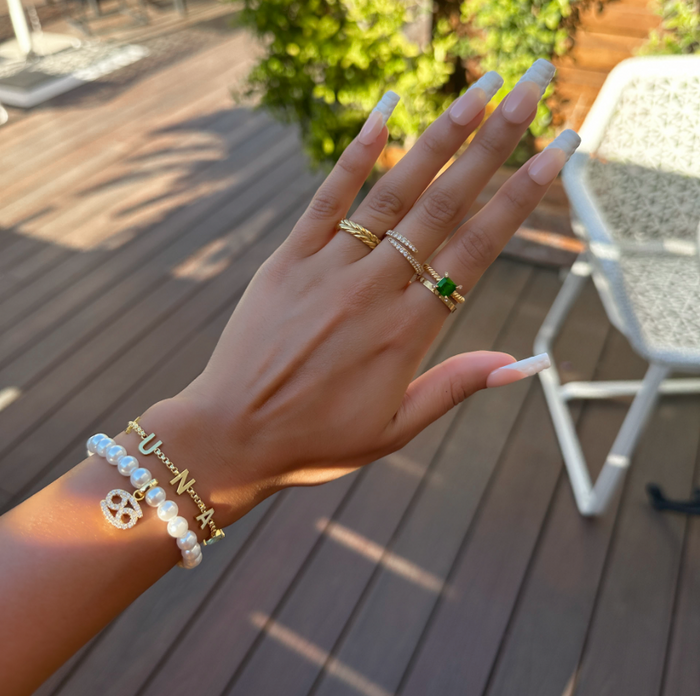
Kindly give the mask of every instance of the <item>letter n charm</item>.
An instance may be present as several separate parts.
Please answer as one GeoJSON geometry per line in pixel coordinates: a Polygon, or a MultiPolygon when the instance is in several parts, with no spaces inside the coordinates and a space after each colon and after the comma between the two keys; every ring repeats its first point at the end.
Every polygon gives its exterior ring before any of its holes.
{"type": "Polygon", "coordinates": [[[141,453],[145,455],[148,455],[152,453],[162,445],[162,441],[157,441],[154,445],[149,448],[146,447],[151,440],[155,437],[155,433],[152,433],[143,439],[138,448],[141,453]]]}
{"type": "Polygon", "coordinates": [[[170,484],[173,485],[177,482],[177,494],[181,495],[195,484],[195,479],[186,480],[189,475],[188,469],[185,469],[182,471],[170,481],[170,484]]]}

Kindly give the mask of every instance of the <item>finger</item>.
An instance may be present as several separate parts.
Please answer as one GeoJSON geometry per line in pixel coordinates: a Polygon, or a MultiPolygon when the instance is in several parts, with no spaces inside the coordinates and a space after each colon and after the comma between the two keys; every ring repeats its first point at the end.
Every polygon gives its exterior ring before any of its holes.
{"type": "MultiPolygon", "coordinates": [[[[451,279],[462,286],[461,293],[468,292],[476,283],[486,269],[498,255],[509,239],[536,207],[566,162],[581,142],[579,137],[573,130],[565,130],[544,151],[534,157],[506,182],[486,205],[478,213],[462,226],[431,263],[437,274],[444,276],[448,272],[451,279]]],[[[418,292],[414,291],[417,300],[418,292]]]]}
{"type": "MultiPolygon", "coordinates": [[[[554,73],[554,67],[547,61],[538,59],[480,129],[464,154],[429,187],[410,211],[396,227],[396,231],[408,238],[418,248],[414,256],[421,263],[431,255],[466,214],[485,185],[513,151],[535,115],[538,103],[554,73]]],[[[390,244],[384,244],[367,260],[377,267],[368,271],[374,274],[382,274],[403,285],[412,276],[412,268],[390,244]]]]}
{"type": "MultiPolygon", "coordinates": [[[[388,134],[386,123],[400,98],[396,93],[390,91],[385,94],[367,119],[360,133],[345,150],[329,175],[320,187],[306,210],[294,228],[287,241],[288,247],[299,252],[303,256],[309,256],[325,246],[335,233],[337,223],[345,217],[360,189],[371,172],[379,155],[386,144],[388,134]]],[[[363,244],[356,240],[359,245],[363,244]]]]}
{"type": "Polygon", "coordinates": [[[388,436],[391,442],[407,443],[426,427],[477,391],[486,388],[489,375],[500,368],[515,362],[515,358],[505,353],[481,351],[457,355],[448,359],[434,367],[417,378],[409,385],[400,407],[390,426],[388,436]]]}
{"type": "MultiPolygon", "coordinates": [[[[352,220],[362,225],[381,238],[387,230],[397,225],[410,209],[429,184],[482,121],[485,107],[504,83],[498,72],[493,71],[484,75],[450,106],[448,110],[435,120],[403,158],[376,183],[352,216],[352,220]]],[[[331,243],[338,251],[360,258],[368,253],[346,236],[339,236],[331,243]]]]}

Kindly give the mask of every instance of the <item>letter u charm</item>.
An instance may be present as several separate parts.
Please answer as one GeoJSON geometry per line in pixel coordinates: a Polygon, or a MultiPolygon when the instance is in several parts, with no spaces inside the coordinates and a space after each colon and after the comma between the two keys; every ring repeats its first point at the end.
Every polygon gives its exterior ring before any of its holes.
{"type": "Polygon", "coordinates": [[[149,448],[146,447],[151,440],[155,437],[155,433],[152,433],[142,440],[138,447],[139,450],[142,454],[147,455],[151,454],[163,444],[159,439],[154,445],[149,448]]]}

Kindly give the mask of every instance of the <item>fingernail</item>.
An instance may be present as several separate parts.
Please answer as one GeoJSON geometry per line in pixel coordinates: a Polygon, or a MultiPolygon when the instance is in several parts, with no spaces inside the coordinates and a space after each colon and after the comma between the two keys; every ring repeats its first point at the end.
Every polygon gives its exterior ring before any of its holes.
{"type": "Polygon", "coordinates": [[[373,143],[379,135],[393,112],[400,99],[400,98],[394,91],[388,91],[383,96],[368,117],[358,137],[359,142],[366,145],[373,143]]]}
{"type": "Polygon", "coordinates": [[[369,145],[374,142],[384,127],[382,116],[378,111],[372,111],[366,121],[358,137],[359,142],[365,145],[369,145]]]}
{"type": "Polygon", "coordinates": [[[517,124],[522,123],[535,109],[555,73],[555,68],[548,60],[538,59],[525,73],[505,99],[502,108],[503,116],[512,123],[517,124]]]}
{"type": "Polygon", "coordinates": [[[400,100],[400,96],[396,93],[392,91],[387,91],[380,100],[373,110],[373,113],[376,112],[380,113],[383,119],[382,125],[386,125],[393,112],[400,100]]]}
{"type": "Polygon", "coordinates": [[[542,152],[532,159],[528,168],[528,176],[539,185],[546,185],[554,179],[580,144],[581,140],[575,131],[568,129],[558,135],[542,152]]]}
{"type": "Polygon", "coordinates": [[[496,71],[490,71],[483,76],[468,89],[467,92],[457,99],[450,107],[448,113],[451,120],[458,125],[467,125],[486,106],[503,84],[503,79],[496,71]]]}
{"type": "Polygon", "coordinates": [[[502,386],[515,382],[538,373],[551,366],[551,362],[547,352],[539,355],[528,358],[497,369],[490,373],[487,379],[487,384],[488,388],[502,386]]]}

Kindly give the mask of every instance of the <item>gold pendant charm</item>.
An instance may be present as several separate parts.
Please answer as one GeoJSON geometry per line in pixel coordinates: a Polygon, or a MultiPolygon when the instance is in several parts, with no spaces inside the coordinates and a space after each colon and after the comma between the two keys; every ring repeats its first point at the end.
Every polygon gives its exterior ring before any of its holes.
{"type": "Polygon", "coordinates": [[[134,526],[143,515],[140,505],[134,496],[126,491],[119,489],[114,489],[108,493],[105,499],[99,502],[106,520],[115,527],[122,529],[128,529],[134,526]],[[128,522],[123,521],[124,515],[129,518],[128,522]],[[114,498],[119,498],[118,503],[114,498]],[[112,515],[111,510],[116,512],[112,515]]]}

